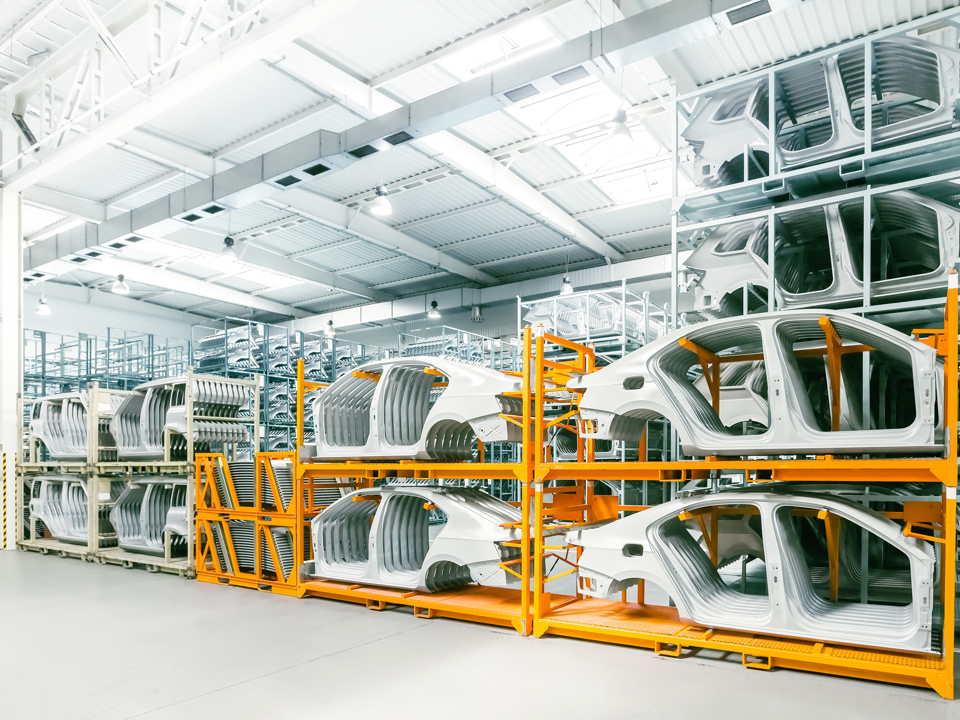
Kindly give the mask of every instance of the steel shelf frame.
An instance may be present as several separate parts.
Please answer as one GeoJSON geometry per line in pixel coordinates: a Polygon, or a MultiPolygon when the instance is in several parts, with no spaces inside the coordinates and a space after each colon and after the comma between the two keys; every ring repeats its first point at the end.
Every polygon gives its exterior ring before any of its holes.
{"type": "MultiPolygon", "coordinates": [[[[30,448],[29,461],[18,464],[17,503],[18,518],[22,518],[30,500],[24,496],[25,478],[41,473],[75,473],[86,478],[88,495],[87,516],[88,539],[86,546],[70,544],[47,538],[24,537],[22,519],[17,525],[17,545],[22,549],[75,557],[102,564],[117,564],[127,567],[142,566],[153,572],[166,572],[189,578],[194,577],[194,510],[195,506],[194,479],[195,462],[193,423],[199,417],[194,412],[193,383],[198,380],[225,381],[220,377],[196,373],[189,367],[186,374],[185,412],[187,457],[181,461],[170,459],[170,433],[165,434],[165,458],[157,461],[123,461],[115,459],[116,449],[99,445],[99,420],[108,416],[100,412],[87,412],[88,455],[85,462],[77,461],[67,462],[37,461],[34,448],[30,448]],[[140,476],[166,475],[187,480],[187,554],[184,558],[172,557],[169,532],[165,534],[165,554],[161,556],[130,552],[117,547],[102,547],[99,516],[100,508],[112,504],[99,498],[102,492],[109,496],[110,486],[113,482],[135,483],[140,476]]],[[[96,382],[88,385],[88,409],[110,407],[109,395],[130,393],[100,387],[96,382]]],[[[250,388],[252,417],[233,421],[252,425],[255,438],[259,423],[257,381],[234,379],[229,381],[250,388]]],[[[215,418],[219,422],[232,422],[227,418],[215,418]]],[[[25,436],[27,427],[20,429],[25,436]]],[[[36,519],[31,519],[32,529],[36,519]]]]}
{"type": "MultiPolygon", "coordinates": [[[[540,332],[535,338],[527,328],[524,339],[535,389],[533,443],[536,456],[531,525],[535,528],[533,609],[535,637],[551,634],[649,648],[664,656],[680,657],[686,648],[711,648],[741,655],[744,666],[756,669],[783,667],[930,688],[949,700],[954,696],[954,656],[955,592],[957,533],[958,297],[956,273],[952,273],[944,311],[944,330],[915,331],[915,338],[936,348],[944,360],[945,433],[948,448],[942,457],[918,459],[870,459],[823,456],[813,460],[721,458],[717,457],[671,462],[590,463],[590,441],[579,440],[584,463],[551,463],[545,451],[545,432],[559,421],[544,412],[569,377],[590,372],[590,347],[579,346],[577,360],[562,364],[545,359],[546,344],[561,340],[540,332]],[[627,602],[626,593],[618,600],[586,599],[581,594],[553,596],[546,587],[554,579],[576,572],[577,564],[567,558],[574,547],[545,545],[544,528],[559,521],[579,523],[614,518],[621,512],[643,511],[644,506],[623,506],[592,493],[592,483],[600,479],[653,480],[676,483],[719,476],[722,471],[742,473],[746,482],[795,480],[871,484],[887,482],[936,482],[943,485],[939,514],[938,542],[942,542],[940,599],[943,609],[942,655],[926,655],[860,648],[827,641],[813,641],[690,625],[681,621],[675,608],[645,604],[642,582],[636,603],[627,602]],[[553,577],[544,577],[544,560],[560,557],[572,567],[553,577]],[[549,482],[557,480],[577,480],[576,487],[550,488],[549,482]],[[560,502],[569,495],[572,502],[560,502]]],[[[576,402],[564,388],[572,418],[576,402]]]]}

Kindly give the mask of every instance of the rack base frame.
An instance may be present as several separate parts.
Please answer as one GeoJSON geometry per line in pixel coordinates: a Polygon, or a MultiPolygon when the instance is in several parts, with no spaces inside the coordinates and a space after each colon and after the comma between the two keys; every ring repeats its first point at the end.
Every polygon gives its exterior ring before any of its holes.
{"type": "MultiPolygon", "coordinates": [[[[442,617],[512,627],[520,634],[527,635],[532,631],[532,619],[529,593],[520,588],[469,586],[448,592],[422,593],[335,581],[302,578],[298,588],[299,595],[349,601],[366,605],[369,609],[383,610],[391,606],[410,606],[417,617],[427,618],[442,617]]],[[[516,479],[522,486],[527,476],[527,464],[518,463],[387,461],[331,463],[317,461],[300,465],[296,476],[306,483],[312,478],[335,478],[359,488],[373,487],[375,480],[390,478],[431,479],[516,479]]],[[[295,489],[295,496],[300,497],[302,489],[295,489]]]]}
{"type": "Polygon", "coordinates": [[[570,596],[554,596],[558,606],[534,621],[534,637],[541,637],[547,634],[653,649],[658,655],[682,658],[685,648],[705,648],[741,655],[743,667],[761,670],[779,667],[932,689],[946,699],[954,699],[953,663],[939,656],[886,651],[832,643],[688,625],[679,619],[677,608],[589,598],[580,599],[570,596]]]}
{"type": "Polygon", "coordinates": [[[301,597],[316,597],[364,604],[368,609],[380,611],[395,606],[411,607],[416,618],[429,619],[441,617],[514,628],[523,635],[524,627],[522,619],[522,589],[469,586],[454,591],[433,593],[424,593],[322,580],[310,580],[300,584],[301,597]]]}

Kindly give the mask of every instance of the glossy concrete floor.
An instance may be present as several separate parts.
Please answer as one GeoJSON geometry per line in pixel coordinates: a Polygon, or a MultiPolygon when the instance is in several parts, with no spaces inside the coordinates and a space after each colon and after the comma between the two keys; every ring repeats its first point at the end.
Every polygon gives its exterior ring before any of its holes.
{"type": "Polygon", "coordinates": [[[559,638],[525,639],[506,629],[447,620],[420,620],[403,611],[371,612],[358,605],[316,599],[300,600],[30,553],[0,551],[0,719],[147,720],[348,718],[352,719],[498,718],[614,719],[625,718],[737,718],[770,714],[778,720],[960,718],[960,701],[951,704],[929,691],[781,670],[762,672],[742,669],[738,656],[725,660],[695,656],[682,659],[661,658],[648,651],[559,638]]]}

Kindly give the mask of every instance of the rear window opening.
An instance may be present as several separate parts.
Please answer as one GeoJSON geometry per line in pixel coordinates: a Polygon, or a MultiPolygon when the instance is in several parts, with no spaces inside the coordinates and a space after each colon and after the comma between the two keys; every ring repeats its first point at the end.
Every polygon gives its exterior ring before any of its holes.
{"type": "Polygon", "coordinates": [[[409,366],[396,366],[391,368],[384,379],[380,404],[382,408],[381,419],[384,440],[388,445],[405,446],[415,445],[419,441],[425,425],[428,413],[446,389],[447,379],[425,364],[413,364],[409,366]]]}
{"type": "Polygon", "coordinates": [[[796,598],[794,613],[799,621],[812,632],[844,631],[851,626],[872,627],[880,631],[907,627],[914,621],[913,588],[909,559],[902,551],[857,524],[816,508],[782,507],[774,514],[774,523],[783,559],[783,580],[786,591],[796,598]],[[868,556],[866,598],[861,597],[862,564],[861,551],[865,542],[868,556]],[[828,522],[832,538],[828,543],[828,522]]]}
{"type": "Polygon", "coordinates": [[[788,293],[798,294],[820,291],[830,287],[833,282],[832,255],[826,217],[822,207],[778,216],[776,225],[775,260],[775,273],[778,284],[788,293]]]}
{"type": "MultiPolygon", "coordinates": [[[[777,72],[775,86],[776,92],[775,103],[778,147],[785,151],[800,151],[818,147],[830,141],[834,132],[824,66],[821,61],[816,61],[777,72]]],[[[764,87],[763,101],[768,102],[764,87]]]]}
{"type": "MultiPolygon", "coordinates": [[[[938,59],[936,53],[900,42],[879,40],[873,43],[874,50],[871,106],[873,129],[879,129],[926,115],[937,109],[941,103],[938,59]],[[903,72],[906,66],[910,72],[903,72]]],[[[840,54],[838,58],[838,67],[849,107],[856,127],[863,131],[865,114],[864,79],[864,48],[860,47],[840,54]]]]}
{"type": "Polygon", "coordinates": [[[745,619],[763,617],[769,610],[770,605],[764,554],[762,523],[757,506],[744,505],[717,505],[691,509],[661,523],[657,530],[657,536],[670,563],[683,571],[677,575],[687,602],[703,616],[720,615],[733,612],[745,619]]]}
{"type": "MultiPolygon", "coordinates": [[[[734,362],[721,364],[720,414],[714,410],[712,392],[703,376],[703,371],[696,352],[677,344],[664,351],[655,361],[656,371],[662,373],[672,392],[676,394],[682,406],[688,406],[695,421],[712,431],[733,435],[743,435],[743,426],[731,427],[749,418],[766,426],[768,414],[766,373],[758,367],[743,368],[734,362]]],[[[752,326],[745,326],[732,333],[726,330],[719,332],[699,332],[695,330],[688,336],[692,342],[708,351],[721,356],[754,354],[763,352],[760,330],[752,326]]],[[[636,416],[640,420],[653,419],[636,416]]]]}
{"type": "MultiPolygon", "coordinates": [[[[875,347],[868,353],[870,390],[869,429],[863,426],[863,352],[851,352],[843,354],[840,361],[840,409],[838,431],[856,430],[901,429],[910,426],[916,420],[916,400],[914,390],[913,368],[909,354],[892,344],[883,343],[883,347],[875,347]]],[[[834,419],[830,391],[829,360],[823,349],[827,346],[824,329],[814,320],[798,320],[782,324],[778,330],[786,348],[792,351],[786,355],[788,372],[797,374],[796,387],[804,387],[805,393],[798,398],[801,415],[811,428],[824,432],[832,432],[834,419]]],[[[844,345],[863,345],[876,339],[834,324],[834,328],[844,345]]]]}
{"type": "MultiPolygon", "coordinates": [[[[934,210],[920,203],[899,195],[877,195],[871,201],[870,251],[871,283],[918,276],[934,272],[941,266],[939,218],[934,210]]],[[[840,216],[848,243],[855,277],[863,281],[863,254],[864,250],[863,201],[840,204],[840,216]]]]}
{"type": "MultiPolygon", "coordinates": [[[[430,548],[447,524],[448,516],[437,506],[420,495],[397,494],[390,496],[381,512],[379,526],[378,551],[381,555],[382,568],[386,574],[415,575],[421,571],[430,548]]],[[[432,591],[450,589],[471,582],[471,577],[468,569],[449,561],[440,561],[429,568],[426,580],[427,585],[432,591]]]]}

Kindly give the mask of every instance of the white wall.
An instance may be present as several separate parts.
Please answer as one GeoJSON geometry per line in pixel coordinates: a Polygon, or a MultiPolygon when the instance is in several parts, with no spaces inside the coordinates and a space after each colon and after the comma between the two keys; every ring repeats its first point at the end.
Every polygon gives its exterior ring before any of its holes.
{"type": "Polygon", "coordinates": [[[83,333],[106,337],[108,328],[152,334],[173,339],[191,339],[191,327],[194,322],[199,322],[203,319],[189,314],[157,308],[157,312],[146,303],[128,302],[136,304],[131,308],[119,308],[102,303],[106,301],[98,296],[104,293],[93,293],[91,302],[57,297],[48,292],[45,296],[52,313],[50,316],[41,316],[34,313],[41,295],[38,288],[24,292],[23,327],[28,330],[37,330],[73,336],[83,333]]]}

